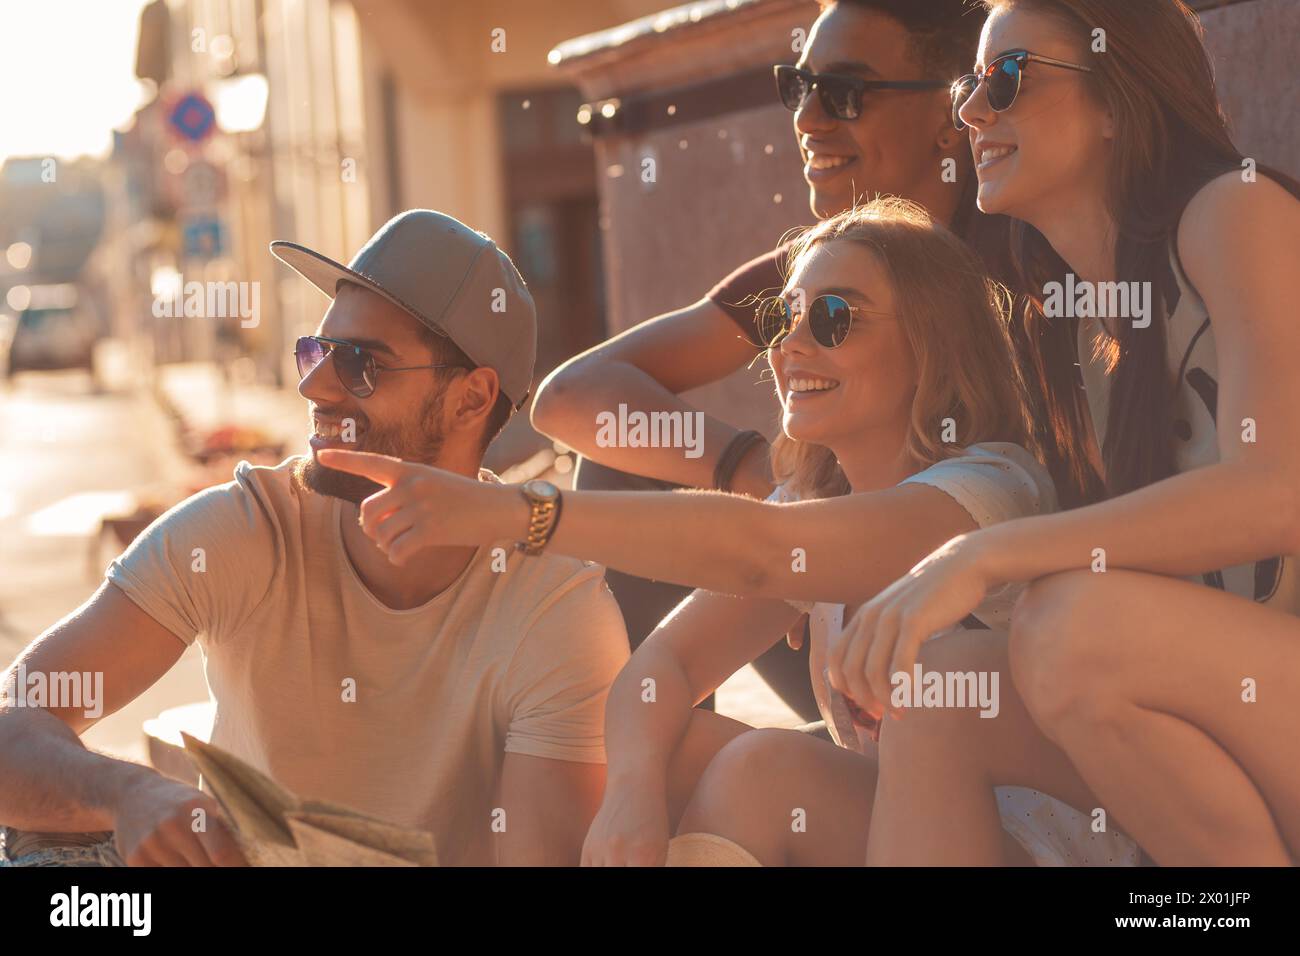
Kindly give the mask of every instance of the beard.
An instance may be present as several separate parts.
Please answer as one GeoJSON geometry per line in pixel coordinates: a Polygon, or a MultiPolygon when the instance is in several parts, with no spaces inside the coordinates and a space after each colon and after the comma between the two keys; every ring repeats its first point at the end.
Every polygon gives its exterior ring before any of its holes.
{"type": "MultiPolygon", "coordinates": [[[[355,419],[362,438],[350,449],[392,456],[403,460],[429,464],[435,463],[443,446],[445,436],[440,424],[444,397],[440,390],[425,400],[418,412],[412,418],[388,425],[377,425],[359,411],[348,412],[348,417],[355,419]]],[[[323,466],[316,461],[313,454],[299,460],[293,471],[294,484],[300,489],[358,504],[370,496],[382,490],[383,486],[367,478],[323,466]]],[[[331,414],[338,410],[328,409],[331,414]]]]}

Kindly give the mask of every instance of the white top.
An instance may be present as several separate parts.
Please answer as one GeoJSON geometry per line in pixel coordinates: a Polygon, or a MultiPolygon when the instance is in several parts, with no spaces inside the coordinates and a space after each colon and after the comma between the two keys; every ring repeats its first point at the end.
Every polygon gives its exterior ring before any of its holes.
{"type": "MultiPolygon", "coordinates": [[[[1050,513],[1058,508],[1054,485],[1046,469],[1023,448],[1013,443],[990,442],[968,447],[960,456],[947,459],[907,478],[899,484],[920,483],[939,489],[959,503],[981,528],[1012,519],[1050,513]]],[[[998,787],[997,797],[1004,828],[1024,846],[1038,865],[1137,865],[1138,850],[1131,840],[1114,831],[1098,834],[1091,832],[1091,818],[1045,794],[1025,787],[998,787]]],[[[874,743],[852,730],[842,698],[824,680],[825,654],[830,636],[841,632],[845,605],[790,600],[786,603],[809,614],[811,679],[818,706],[836,743],[854,751],[873,753],[874,743]]],[[[992,592],[963,624],[966,628],[1006,630],[1009,626],[1012,606],[1025,585],[1011,584],[992,592]]],[[[767,500],[782,502],[797,500],[783,487],[778,487],[767,500]]]]}
{"type": "MultiPolygon", "coordinates": [[[[929,485],[945,493],[963,507],[980,528],[1016,518],[1052,513],[1058,506],[1054,485],[1048,471],[1028,452],[1015,443],[989,442],[967,447],[960,456],[947,459],[905,479],[900,484],[916,483],[929,485]]],[[[974,615],[986,628],[1009,627],[1011,607],[1024,585],[1005,586],[990,594],[974,615]]],[[[818,606],[842,615],[844,605],[815,605],[811,602],[791,600],[787,603],[811,615],[818,606]]],[[[796,497],[781,486],[767,500],[781,502],[794,501],[796,497]]]]}

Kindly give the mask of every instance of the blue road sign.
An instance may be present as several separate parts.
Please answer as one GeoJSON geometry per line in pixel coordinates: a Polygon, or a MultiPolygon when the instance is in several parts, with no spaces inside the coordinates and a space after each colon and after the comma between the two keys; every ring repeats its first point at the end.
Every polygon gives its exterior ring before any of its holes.
{"type": "Polygon", "coordinates": [[[212,133],[215,123],[215,112],[210,102],[199,93],[190,93],[181,97],[172,108],[169,118],[170,125],[183,137],[193,142],[200,142],[212,133]]]}
{"type": "Polygon", "coordinates": [[[225,253],[225,232],[221,222],[216,216],[196,216],[184,222],[182,226],[183,247],[184,255],[188,258],[203,260],[219,257],[225,253]]]}

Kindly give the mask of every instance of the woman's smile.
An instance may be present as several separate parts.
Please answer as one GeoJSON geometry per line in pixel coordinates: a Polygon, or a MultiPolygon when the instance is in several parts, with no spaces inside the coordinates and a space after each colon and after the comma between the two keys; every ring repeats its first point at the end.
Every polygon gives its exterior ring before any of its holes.
{"type": "Polygon", "coordinates": [[[788,401],[793,402],[797,401],[801,402],[813,397],[825,394],[838,388],[840,384],[839,380],[802,374],[788,377],[786,391],[788,401]]]}
{"type": "Polygon", "coordinates": [[[1008,144],[988,142],[979,142],[974,145],[973,150],[976,161],[976,169],[982,176],[991,168],[1012,156],[1018,151],[1018,147],[1008,144]]]}
{"type": "Polygon", "coordinates": [[[787,392],[791,398],[806,398],[810,395],[819,395],[840,387],[840,382],[832,378],[790,378],[787,387],[787,392]]]}

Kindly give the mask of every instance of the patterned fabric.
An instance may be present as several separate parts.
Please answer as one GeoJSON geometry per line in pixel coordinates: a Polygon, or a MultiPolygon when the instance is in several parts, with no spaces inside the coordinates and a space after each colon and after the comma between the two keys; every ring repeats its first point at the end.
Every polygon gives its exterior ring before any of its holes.
{"type": "Polygon", "coordinates": [[[1091,816],[1037,790],[1017,787],[998,787],[995,791],[1003,829],[1018,841],[1038,866],[1142,866],[1141,853],[1136,843],[1117,831],[1094,832],[1091,816]]]}
{"type": "Polygon", "coordinates": [[[6,827],[0,829],[0,867],[122,867],[126,865],[118,853],[113,841],[113,833],[48,833],[26,832],[6,827]]]}

